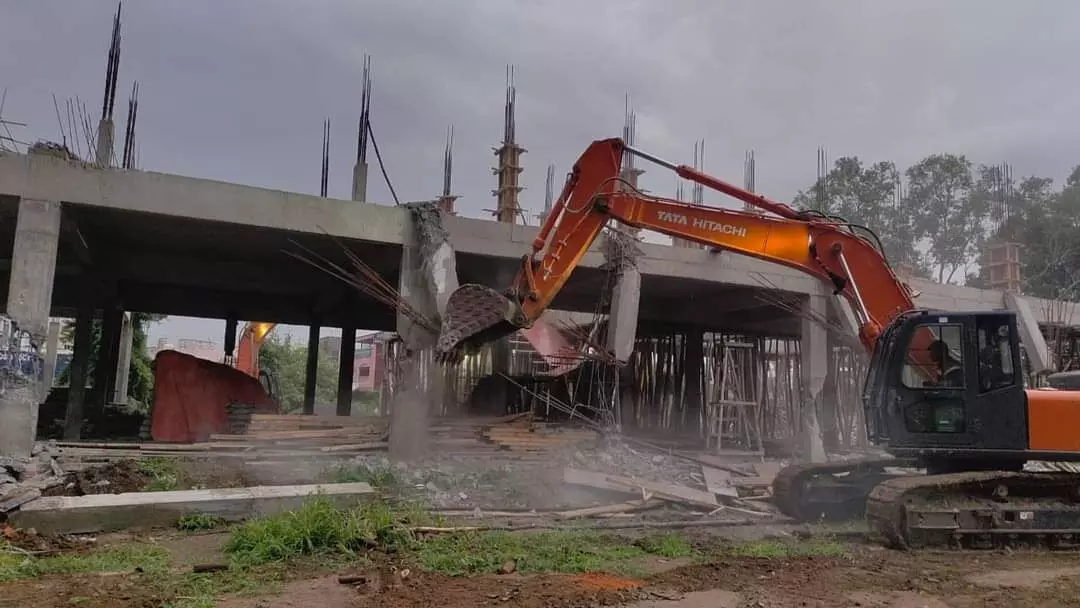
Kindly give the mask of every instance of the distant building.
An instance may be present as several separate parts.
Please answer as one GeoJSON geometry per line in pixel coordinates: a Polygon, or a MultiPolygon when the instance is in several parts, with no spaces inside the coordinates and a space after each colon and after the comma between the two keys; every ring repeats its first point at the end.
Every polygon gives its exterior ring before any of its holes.
{"type": "Polygon", "coordinates": [[[378,391],[382,385],[385,369],[385,359],[384,354],[385,340],[381,334],[371,334],[357,339],[354,362],[353,391],[378,391]]]}
{"type": "Polygon", "coordinates": [[[167,338],[160,338],[155,346],[148,347],[149,356],[153,359],[158,353],[164,350],[171,350],[209,361],[220,363],[224,360],[224,350],[223,345],[215,341],[206,339],[179,339],[175,345],[168,342],[167,338]]]}

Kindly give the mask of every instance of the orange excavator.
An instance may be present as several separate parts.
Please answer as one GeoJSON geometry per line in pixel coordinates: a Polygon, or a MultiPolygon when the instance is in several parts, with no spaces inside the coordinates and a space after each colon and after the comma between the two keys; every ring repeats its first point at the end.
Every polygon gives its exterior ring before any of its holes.
{"type": "Polygon", "coordinates": [[[276,379],[269,373],[259,368],[259,352],[262,345],[276,326],[276,323],[264,322],[247,322],[244,327],[238,341],[236,358],[233,363],[233,367],[244,373],[257,379],[271,398],[276,400],[279,393],[276,384],[276,379]]]}
{"type": "Polygon", "coordinates": [[[262,322],[247,322],[244,327],[238,340],[237,353],[233,366],[237,369],[255,378],[260,378],[259,359],[259,351],[263,343],[276,326],[276,323],[262,322]]]}
{"type": "Polygon", "coordinates": [[[913,292],[891,270],[876,234],[867,229],[818,212],[798,210],[714,178],[686,165],[676,165],[626,145],[620,138],[594,141],[575,164],[558,199],[539,232],[512,285],[502,293],[481,285],[464,285],[450,297],[437,346],[440,357],[451,361],[468,349],[530,325],[541,316],[604,227],[614,221],[791,267],[823,279],[849,304],[859,326],[859,338],[871,354],[863,395],[868,437],[890,457],[837,463],[792,465],[780,472],[773,486],[774,499],[784,513],[803,521],[864,514],[872,530],[896,547],[957,546],[979,548],[1015,544],[1038,544],[1055,547],[1080,546],[1080,475],[1024,472],[1025,462],[1080,460],[1080,391],[1025,390],[1016,315],[1004,309],[984,312],[921,310],[913,304],[913,292]],[[682,177],[745,202],[759,212],[704,207],[644,194],[619,177],[626,153],[668,168],[682,177]],[[926,474],[903,474],[903,468],[922,468],[926,474]]]}

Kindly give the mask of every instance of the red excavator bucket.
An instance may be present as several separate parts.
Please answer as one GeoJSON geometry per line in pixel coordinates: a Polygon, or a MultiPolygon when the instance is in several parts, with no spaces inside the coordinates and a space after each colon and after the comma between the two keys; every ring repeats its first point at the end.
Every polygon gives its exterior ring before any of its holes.
{"type": "Polygon", "coordinates": [[[446,309],[442,316],[442,323],[439,337],[436,346],[437,355],[443,359],[454,359],[465,351],[467,347],[476,346],[498,339],[520,328],[511,321],[515,316],[515,306],[511,300],[491,288],[475,284],[466,284],[454,291],[448,300],[446,309]]]}

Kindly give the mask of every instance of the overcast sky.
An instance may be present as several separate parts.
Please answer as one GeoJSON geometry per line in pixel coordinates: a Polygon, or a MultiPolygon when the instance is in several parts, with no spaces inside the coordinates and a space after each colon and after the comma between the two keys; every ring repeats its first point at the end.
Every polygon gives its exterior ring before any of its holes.
{"type": "MultiPolygon", "coordinates": [[[[625,94],[630,93],[638,116],[637,145],[671,160],[689,162],[696,138],[706,139],[706,170],[740,183],[745,149],[756,149],[758,191],[786,200],[815,179],[817,146],[826,146],[831,157],[857,155],[868,161],[892,160],[905,167],[931,152],[963,152],[976,162],[1011,162],[1017,176],[1039,173],[1060,181],[1080,158],[1080,86],[1075,65],[1080,52],[1080,2],[1069,0],[990,1],[879,0],[322,0],[305,3],[282,0],[154,0],[125,3],[116,122],[121,133],[132,80],[140,81],[139,137],[140,168],[294,191],[318,192],[322,118],[332,119],[331,197],[349,198],[363,53],[372,54],[374,82],[372,121],[393,184],[403,200],[430,199],[440,191],[444,130],[453,122],[456,131],[454,188],[462,214],[476,216],[493,207],[492,149],[501,139],[506,63],[516,64],[518,141],[525,146],[522,204],[533,214],[542,207],[545,166],[552,161],[561,177],[590,140],[620,134],[625,94]]],[[[115,2],[92,0],[0,0],[0,88],[8,88],[4,118],[29,123],[14,134],[23,140],[60,139],[51,98],[81,97],[96,120],[101,103],[108,38],[115,2]]],[[[642,177],[643,187],[673,195],[675,178],[656,167],[642,177]]],[[[155,331],[208,338],[219,326],[173,322],[155,331]]],[[[368,193],[372,202],[393,202],[373,166],[368,193]]]]}

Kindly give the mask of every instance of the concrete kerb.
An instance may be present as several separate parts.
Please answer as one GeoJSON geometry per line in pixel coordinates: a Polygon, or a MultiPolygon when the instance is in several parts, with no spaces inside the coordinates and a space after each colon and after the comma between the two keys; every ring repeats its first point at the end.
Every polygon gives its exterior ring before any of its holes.
{"type": "Polygon", "coordinates": [[[373,497],[376,491],[367,483],[286,486],[261,486],[241,488],[89,495],[76,497],[43,497],[27,503],[9,517],[12,526],[23,529],[32,528],[46,535],[100,533],[154,527],[172,527],[185,515],[206,514],[231,522],[295,509],[311,496],[323,496],[342,508],[354,505],[357,501],[373,497]]]}

